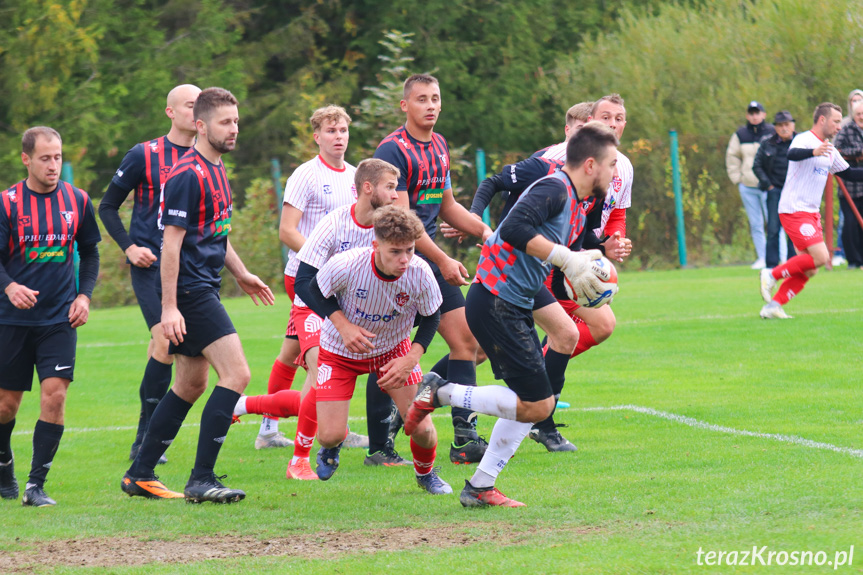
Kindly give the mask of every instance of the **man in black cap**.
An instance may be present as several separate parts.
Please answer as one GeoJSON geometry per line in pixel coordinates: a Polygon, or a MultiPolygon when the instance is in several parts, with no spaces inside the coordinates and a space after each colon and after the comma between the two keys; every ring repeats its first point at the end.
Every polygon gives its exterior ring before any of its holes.
{"type": "Polygon", "coordinates": [[[767,215],[766,198],[758,187],[759,182],[752,169],[755,157],[762,139],[774,133],[774,129],[771,124],[764,122],[766,115],[765,109],[761,103],[753,100],[749,102],[746,115],[747,123],[739,128],[731,137],[726,153],[726,167],[730,180],[738,186],[743,204],[748,217],[751,235],[757,256],[756,261],[751,265],[752,269],[761,269],[765,267],[766,251],[764,224],[767,215]]]}
{"type": "Polygon", "coordinates": [[[774,120],[775,133],[762,139],[754,160],[753,170],[759,181],[759,188],[766,192],[767,217],[766,268],[773,268],[795,254],[793,243],[783,232],[779,219],[778,206],[788,167],[788,150],[792,140],[797,134],[795,130],[795,122],[790,112],[783,110],[776,113],[774,120]]]}

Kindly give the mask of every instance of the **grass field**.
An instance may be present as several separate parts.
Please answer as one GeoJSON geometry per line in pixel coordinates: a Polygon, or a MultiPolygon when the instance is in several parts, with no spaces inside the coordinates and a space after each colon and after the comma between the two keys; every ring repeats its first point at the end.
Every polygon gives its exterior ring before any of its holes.
{"type": "MultiPolygon", "coordinates": [[[[528,438],[497,482],[502,491],[528,504],[522,509],[462,509],[456,496],[472,469],[449,464],[445,446],[437,454],[442,476],[455,487],[454,496],[429,497],[415,486],[410,468],[364,468],[362,451],[344,450],[338,474],[328,483],[287,481],[284,477],[288,451],[252,449],[259,419],[250,415],[233,427],[216,466],[228,485],[246,490],[248,498],[235,506],[187,505],[182,500],[152,501],[126,497],[119,489],[138,412],[137,389],[145,361],[146,330],[136,307],[96,311],[80,334],[76,379],[69,396],[65,436],[45,487],[60,504],[50,509],[21,508],[20,502],[0,501],[0,572],[93,573],[247,573],[262,572],[343,573],[398,572],[437,573],[813,573],[833,571],[836,565],[779,566],[783,558],[792,563],[796,552],[826,553],[813,558],[832,562],[855,547],[838,572],[863,573],[863,395],[860,390],[863,322],[862,273],[843,269],[818,275],[788,308],[795,320],[760,321],[756,272],[741,268],[623,274],[620,294],[614,304],[619,326],[611,339],[570,364],[563,399],[573,406],[556,414],[580,450],[574,454],[550,454],[528,438]],[[755,545],[766,563],[773,550],[772,565],[712,566],[707,552],[751,551],[755,545]]],[[[262,393],[290,306],[283,297],[274,308],[256,308],[247,298],[225,302],[240,332],[254,377],[248,393],[262,393]]],[[[157,470],[167,486],[181,491],[193,463],[201,401],[167,454],[171,461],[157,470]]],[[[30,393],[25,398],[13,438],[19,482],[26,480],[38,400],[30,393]]],[[[435,414],[442,447],[452,439],[452,431],[445,414],[435,414]]],[[[422,363],[426,369],[446,351],[438,338],[422,363]]],[[[362,399],[352,406],[353,428],[364,429],[362,399]]],[[[485,364],[477,370],[480,383],[492,383],[491,370],[485,364]]],[[[481,433],[490,435],[493,418],[480,417],[481,433]]],[[[291,436],[296,424],[291,419],[280,425],[291,436]]],[[[408,454],[407,441],[400,434],[397,447],[408,454]]]]}

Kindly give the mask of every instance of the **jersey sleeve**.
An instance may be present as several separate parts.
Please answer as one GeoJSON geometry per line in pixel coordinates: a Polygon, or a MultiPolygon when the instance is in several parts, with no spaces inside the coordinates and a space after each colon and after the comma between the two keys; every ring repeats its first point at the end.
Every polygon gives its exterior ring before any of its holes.
{"type": "Polygon", "coordinates": [[[101,241],[101,236],[96,219],[94,207],[92,202],[88,195],[84,192],[84,204],[82,214],[81,222],[75,238],[78,243],[82,245],[95,245],[101,241]]]}
{"type": "Polygon", "coordinates": [[[501,239],[509,243],[516,248],[523,251],[529,241],[539,233],[538,228],[551,217],[564,210],[568,199],[566,187],[557,178],[550,178],[537,183],[526,193],[522,195],[499,227],[501,239]]]}
{"type": "Polygon", "coordinates": [[[442,295],[439,287],[429,266],[423,261],[424,266],[420,268],[422,270],[420,286],[420,292],[417,294],[418,298],[416,304],[418,313],[423,316],[430,316],[434,314],[437,309],[439,309],[443,301],[442,295]]]}
{"type": "Polygon", "coordinates": [[[834,149],[832,153],[832,162],[829,170],[831,174],[835,174],[843,171],[849,168],[850,164],[846,161],[838,151],[839,150],[834,149]]]}
{"type": "Polygon", "coordinates": [[[630,160],[621,154],[619,154],[618,172],[622,180],[622,188],[619,200],[615,208],[624,210],[631,207],[632,184],[634,177],[634,169],[630,160]]]}
{"type": "Polygon", "coordinates": [[[161,221],[162,225],[169,225],[189,229],[197,219],[198,211],[202,189],[201,184],[194,170],[187,168],[177,172],[172,172],[165,184],[164,191],[164,206],[161,221]]]}
{"type": "MultiPolygon", "coordinates": [[[[394,141],[390,140],[380,144],[376,150],[373,157],[386,161],[399,169],[399,177],[397,187],[397,191],[407,191],[407,167],[404,156],[398,148],[398,144],[394,141]]],[[[449,171],[447,177],[447,187],[449,187],[449,171]]]]}
{"type": "Polygon", "coordinates": [[[312,232],[306,240],[297,255],[299,261],[320,269],[334,253],[333,246],[336,240],[336,219],[339,211],[328,213],[315,227],[312,232]]]}
{"type": "Polygon", "coordinates": [[[318,272],[316,276],[317,282],[323,296],[326,298],[333,296],[345,288],[349,274],[346,256],[344,255],[350,252],[345,252],[330,259],[318,272]]]}
{"type": "Polygon", "coordinates": [[[308,163],[299,167],[289,178],[286,184],[283,202],[289,204],[297,209],[301,211],[305,211],[310,199],[314,186],[314,177],[313,172],[308,163]]]}
{"type": "Polygon", "coordinates": [[[126,191],[132,190],[138,186],[142,180],[146,169],[145,151],[143,144],[138,144],[129,150],[124,157],[119,167],[112,178],[112,182],[126,191]]]}

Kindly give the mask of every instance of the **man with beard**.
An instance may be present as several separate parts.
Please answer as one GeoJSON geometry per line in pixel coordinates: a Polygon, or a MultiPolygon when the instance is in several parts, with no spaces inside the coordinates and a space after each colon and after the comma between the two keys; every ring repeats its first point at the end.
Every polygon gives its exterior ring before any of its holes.
{"type": "Polygon", "coordinates": [[[274,304],[274,298],[270,288],[247,270],[228,240],[231,227],[232,195],[221,156],[234,150],[238,133],[238,102],[230,92],[221,88],[208,88],[200,93],[194,105],[194,115],[198,137],[194,147],[173,167],[165,185],[160,221],[163,231],[161,273],[162,325],[165,336],[172,342],[168,351],[176,356],[177,371],[174,385],[161,401],[154,412],[137,456],[121,482],[121,489],[129,495],[151,498],[186,498],[188,502],[228,503],[243,500],[245,492],[223,486],[214,473],[215,463],[232,421],[232,411],[250,379],[250,371],[237,333],[219,298],[220,272],[226,266],[241,287],[255,303],[274,304]],[[154,475],[155,464],[176,436],[191,407],[206,390],[211,365],[220,378],[203,409],[195,464],[183,494],[169,491],[154,475]]]}
{"type": "Polygon", "coordinates": [[[613,131],[604,125],[590,122],[570,138],[567,148],[567,161],[561,170],[537,181],[520,197],[502,224],[484,244],[475,280],[467,295],[466,313],[468,325],[490,361],[496,378],[503,379],[509,389],[501,386],[472,387],[446,381],[433,372],[425,376],[405,420],[405,433],[411,436],[419,423],[436,408],[445,405],[473,408],[476,412],[498,416],[486,451],[475,474],[466,484],[459,499],[464,507],[493,506],[517,507],[525,505],[503,495],[495,486],[496,479],[535,423],[549,417],[555,402],[553,388],[564,375],[564,370],[549,370],[534,324],[532,312],[535,297],[544,290],[544,282],[553,265],[568,277],[576,292],[593,299],[600,291],[600,280],[591,272],[591,261],[602,256],[598,250],[576,252],[569,249],[584,228],[584,216],[581,206],[582,198],[591,195],[602,198],[611,181],[617,159],[616,148],[619,142],[613,131]]]}

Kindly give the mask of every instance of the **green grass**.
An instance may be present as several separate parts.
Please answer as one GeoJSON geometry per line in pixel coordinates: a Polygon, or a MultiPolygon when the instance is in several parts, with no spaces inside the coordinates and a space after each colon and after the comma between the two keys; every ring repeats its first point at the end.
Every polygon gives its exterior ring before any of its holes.
{"type": "MultiPolygon", "coordinates": [[[[861,392],[861,273],[844,270],[819,274],[787,308],[795,320],[760,321],[757,274],[743,268],[714,269],[622,274],[620,294],[613,306],[619,322],[613,338],[570,364],[563,399],[574,406],[556,415],[580,450],[575,455],[551,454],[527,439],[498,481],[499,488],[529,505],[521,509],[463,510],[454,496],[429,498],[415,486],[410,469],[365,468],[359,450],[345,450],[337,476],[327,483],[289,482],[283,478],[289,452],[252,449],[258,419],[251,417],[233,427],[216,469],[229,475],[227,484],[247,490],[248,498],[235,506],[191,506],[179,501],[128,499],[119,489],[138,409],[137,389],[145,361],[146,330],[137,308],[97,310],[80,334],[77,368],[67,407],[67,429],[46,489],[60,504],[54,509],[25,509],[17,502],[1,502],[0,555],[40,549],[49,541],[126,537],[170,542],[197,536],[249,536],[262,540],[314,541],[319,536],[321,551],[267,557],[265,553],[202,561],[180,556],[175,563],[125,567],[46,567],[36,571],[58,573],[199,573],[248,572],[367,573],[372,571],[450,573],[761,573],[766,567],[697,566],[697,549],[732,551],[766,545],[773,551],[840,551],[863,546],[863,457],[767,438],[725,433],[672,420],[624,406],[647,408],[733,429],[790,436],[863,451],[863,396],[861,392]],[[328,546],[331,532],[372,540],[387,537],[391,550],[341,552],[328,546]],[[398,545],[399,529],[452,530],[461,545],[426,542],[398,545]]],[[[225,302],[242,338],[253,376],[248,393],[263,393],[290,306],[283,297],[274,308],[256,308],[247,298],[225,302]]],[[[168,452],[170,463],[157,469],[167,486],[181,490],[193,462],[198,427],[186,426],[168,452]]],[[[20,481],[25,479],[38,400],[29,393],[24,400],[13,439],[20,481]]],[[[458,491],[472,470],[448,463],[446,446],[439,449],[440,474],[458,491]]],[[[422,363],[429,368],[446,350],[438,338],[422,363]]],[[[809,573],[833,570],[829,567],[773,567],[767,571],[809,573]]],[[[451,429],[444,416],[435,418],[443,447],[451,440],[451,429]]],[[[363,400],[352,406],[353,427],[363,429],[363,400]]],[[[491,370],[485,364],[477,369],[480,383],[492,383],[491,370]]],[[[863,547],[852,565],[842,572],[863,572],[863,547]]],[[[481,433],[489,435],[494,418],[480,417],[481,433]]],[[[186,421],[198,423],[202,401],[186,421]]],[[[280,424],[289,435],[296,429],[294,420],[280,424]]],[[[398,449],[409,453],[407,442],[400,435],[398,449]]]]}

